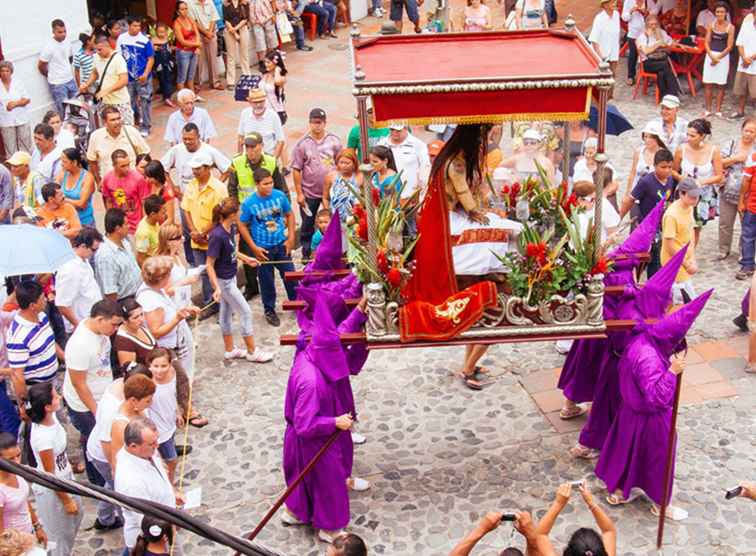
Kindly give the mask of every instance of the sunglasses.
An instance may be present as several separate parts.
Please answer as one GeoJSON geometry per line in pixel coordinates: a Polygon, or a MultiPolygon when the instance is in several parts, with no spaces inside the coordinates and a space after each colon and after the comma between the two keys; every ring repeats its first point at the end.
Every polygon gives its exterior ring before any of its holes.
{"type": "Polygon", "coordinates": [[[174,241],[181,240],[184,238],[181,236],[174,236],[169,238],[168,237],[168,241],[174,241]]]}
{"type": "Polygon", "coordinates": [[[526,139],[523,142],[524,145],[531,146],[537,145],[540,143],[538,142],[539,141],[526,139]]]}

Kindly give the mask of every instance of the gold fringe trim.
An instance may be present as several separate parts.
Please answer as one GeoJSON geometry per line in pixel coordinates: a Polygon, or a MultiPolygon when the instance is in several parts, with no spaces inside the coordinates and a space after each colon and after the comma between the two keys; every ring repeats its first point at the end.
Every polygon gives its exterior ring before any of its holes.
{"type": "Polygon", "coordinates": [[[563,112],[541,113],[501,114],[480,115],[424,117],[400,119],[390,119],[376,122],[376,127],[385,127],[391,124],[418,125],[445,124],[493,124],[514,121],[575,121],[588,119],[588,111],[583,112],[563,112]]]}

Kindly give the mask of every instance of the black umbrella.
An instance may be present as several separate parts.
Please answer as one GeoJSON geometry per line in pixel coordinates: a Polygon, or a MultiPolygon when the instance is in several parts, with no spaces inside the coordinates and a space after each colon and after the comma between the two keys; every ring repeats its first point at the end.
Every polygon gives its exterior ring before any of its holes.
{"type": "MultiPolygon", "coordinates": [[[[608,104],[607,109],[607,116],[606,133],[609,135],[619,135],[628,130],[635,129],[631,123],[619,110],[614,104],[608,104]]],[[[589,122],[589,127],[598,133],[598,109],[593,104],[590,109],[589,122]]]]}

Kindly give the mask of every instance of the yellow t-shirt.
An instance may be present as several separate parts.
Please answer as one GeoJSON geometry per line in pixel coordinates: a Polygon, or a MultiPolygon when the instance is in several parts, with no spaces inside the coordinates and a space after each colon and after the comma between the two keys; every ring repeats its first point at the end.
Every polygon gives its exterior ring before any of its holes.
{"type": "MultiPolygon", "coordinates": [[[[128,74],[128,70],[126,62],[122,55],[118,52],[114,52],[111,56],[115,57],[107,68],[107,72],[103,78],[103,73],[108,62],[108,59],[104,59],[97,55],[94,56],[94,66],[97,72],[96,87],[102,78],[102,85],[101,90],[107,90],[115,84],[121,74],[128,74]]],[[[130,102],[130,98],[127,85],[103,97],[103,103],[108,105],[127,104],[130,102]]]]}
{"type": "MultiPolygon", "coordinates": [[[[692,242],[694,225],[693,208],[684,206],[681,200],[677,200],[670,205],[664,214],[662,222],[662,236],[663,240],[673,240],[668,242],[663,241],[661,253],[661,263],[663,265],[687,244],[692,242]]],[[[681,266],[675,280],[677,282],[684,282],[690,279],[690,276],[683,266],[681,266]]],[[[689,247],[684,260],[685,264],[689,261],[693,254],[693,249],[689,247]]]]}
{"type": "Polygon", "coordinates": [[[160,228],[159,224],[150,224],[147,219],[147,217],[143,217],[137,227],[135,234],[135,248],[137,252],[146,254],[148,256],[152,256],[156,254],[159,240],[159,232],[160,228]]]}
{"type": "MultiPolygon", "coordinates": [[[[212,175],[205,187],[200,190],[196,177],[188,183],[181,202],[181,209],[190,215],[195,228],[200,232],[208,232],[212,226],[212,216],[213,208],[228,196],[227,188],[225,183],[222,182],[217,178],[212,175]]],[[[199,244],[192,241],[192,247],[196,249],[207,250],[207,243],[199,244]]]]}

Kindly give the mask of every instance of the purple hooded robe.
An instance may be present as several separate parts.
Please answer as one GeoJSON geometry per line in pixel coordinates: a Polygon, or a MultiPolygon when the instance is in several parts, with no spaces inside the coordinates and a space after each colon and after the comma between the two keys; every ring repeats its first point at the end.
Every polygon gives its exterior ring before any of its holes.
{"type": "MultiPolygon", "coordinates": [[[[664,474],[671,431],[671,422],[676,383],[676,376],[670,372],[670,357],[680,349],[686,334],[714,291],[710,290],[654,324],[637,326],[639,333],[631,340],[619,363],[619,376],[622,404],[608,435],[594,472],[606,485],[610,493],[620,489],[625,498],[629,498],[632,487],[640,488],[657,504],[668,502],[672,491],[672,480],[665,497],[664,490],[664,474]]],[[[674,455],[671,474],[674,478],[674,455]]]]}

